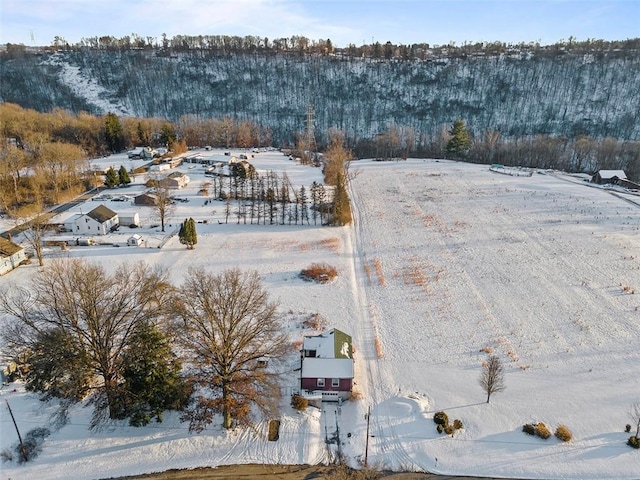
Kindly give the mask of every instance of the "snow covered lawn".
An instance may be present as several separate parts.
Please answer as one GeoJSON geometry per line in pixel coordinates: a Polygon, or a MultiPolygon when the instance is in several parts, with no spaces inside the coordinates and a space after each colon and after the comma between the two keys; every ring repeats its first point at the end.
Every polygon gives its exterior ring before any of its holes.
{"type": "MultiPolygon", "coordinates": [[[[364,460],[368,407],[371,411],[368,463],[380,467],[452,474],[527,478],[636,479],[640,476],[640,454],[625,444],[628,407],[640,398],[640,240],[640,197],[591,187],[578,177],[549,172],[534,173],[530,178],[491,173],[488,166],[433,160],[413,160],[395,163],[356,161],[351,168],[355,224],[349,227],[220,225],[216,221],[198,225],[197,249],[189,251],[172,236],[162,248],[73,247],[66,252],[49,251],[49,256],[80,256],[110,267],[118,262],[142,260],[170,267],[174,281],[180,284],[190,265],[204,265],[216,272],[234,266],[258,271],[295,337],[308,333],[297,320],[315,312],[327,318],[329,325],[352,335],[356,352],[356,387],[363,399],[299,413],[284,405],[279,442],[266,441],[267,423],[250,430],[225,432],[214,426],[200,435],[190,434],[174,415],[167,415],[163,423],[137,429],[118,422],[97,433],[87,432],[89,410],[78,408],[67,425],[47,438],[38,459],[25,466],[1,463],[2,479],[94,479],[179,468],[240,463],[314,463],[327,461],[339,446],[324,441],[339,436],[341,451],[354,466],[364,460]],[[500,356],[506,368],[506,391],[494,394],[489,405],[477,380],[488,351],[500,356]],[[567,425],[575,438],[568,443],[524,435],[522,424],[543,421],[554,431],[558,423],[567,425]],[[340,274],[334,282],[324,285],[305,282],[297,276],[302,269],[320,261],[335,266],[340,274]],[[441,409],[465,426],[452,437],[437,434],[432,416],[441,409]]],[[[11,404],[22,432],[47,423],[50,406],[40,404],[18,386],[11,385],[0,392],[11,404]]],[[[318,169],[279,163],[264,154],[270,165],[286,168],[295,186],[320,179],[318,169]]],[[[0,278],[0,289],[15,284],[27,285],[38,266],[30,265],[0,278]]],[[[187,215],[203,220],[209,211],[194,194],[189,204],[177,206],[176,221],[187,215]]],[[[17,441],[6,405],[2,405],[0,450],[17,441]]],[[[293,373],[284,390],[296,387],[293,373]]]]}

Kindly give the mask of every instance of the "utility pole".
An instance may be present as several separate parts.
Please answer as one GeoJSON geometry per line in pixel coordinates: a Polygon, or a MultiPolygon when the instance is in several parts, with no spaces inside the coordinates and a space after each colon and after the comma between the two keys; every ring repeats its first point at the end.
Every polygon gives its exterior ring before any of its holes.
{"type": "Polygon", "coordinates": [[[5,399],[8,409],[18,436],[20,447],[20,451],[25,462],[28,460],[27,455],[27,453],[20,434],[19,430],[12,411],[10,406],[8,400],[5,399]]]}
{"type": "Polygon", "coordinates": [[[365,451],[364,468],[367,468],[368,460],[368,455],[369,437],[370,417],[370,409],[371,411],[370,404],[368,408],[367,419],[366,438],[365,447],[365,451]]]}

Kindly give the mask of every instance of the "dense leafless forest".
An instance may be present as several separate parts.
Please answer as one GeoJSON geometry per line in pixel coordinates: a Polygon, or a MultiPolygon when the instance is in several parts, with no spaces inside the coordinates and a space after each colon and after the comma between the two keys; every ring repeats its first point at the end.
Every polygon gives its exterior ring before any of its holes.
{"type": "Polygon", "coordinates": [[[551,46],[491,44],[433,47],[426,44],[403,46],[377,44],[337,49],[328,41],[313,42],[303,37],[275,40],[217,36],[146,39],[134,38],[95,37],[72,46],[57,38],[58,45],[33,51],[13,45],[2,54],[3,79],[0,99],[44,112],[56,107],[99,114],[106,113],[102,107],[73,88],[61,73],[64,68],[77,68],[77,74],[102,86],[107,100],[120,105],[132,116],[165,118],[174,121],[187,114],[216,119],[228,115],[241,119],[250,119],[272,130],[274,142],[288,141],[300,130],[308,104],[314,107],[318,141],[323,142],[330,127],[344,131],[348,139],[370,139],[396,125],[413,130],[418,144],[455,119],[463,118],[476,136],[489,130],[501,132],[503,137],[538,135],[613,137],[622,140],[640,140],[640,41],[612,42],[567,42],[551,46]]]}

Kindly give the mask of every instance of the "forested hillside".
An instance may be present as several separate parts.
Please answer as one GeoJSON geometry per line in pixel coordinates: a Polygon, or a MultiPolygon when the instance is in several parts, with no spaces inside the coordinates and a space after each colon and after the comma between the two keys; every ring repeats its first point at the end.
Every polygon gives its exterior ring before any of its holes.
{"type": "Polygon", "coordinates": [[[66,49],[42,49],[34,53],[22,48],[8,48],[1,56],[2,77],[0,100],[47,112],[57,106],[74,112],[85,111],[99,115],[111,111],[123,116],[158,117],[175,121],[188,114],[208,119],[230,116],[240,120],[251,120],[271,130],[273,143],[292,141],[305,127],[307,105],[314,106],[316,141],[324,143],[331,127],[345,132],[347,140],[371,139],[393,127],[412,132],[417,147],[432,141],[447,124],[462,118],[477,138],[489,131],[500,132],[503,138],[520,138],[539,134],[575,138],[584,135],[595,139],[609,137],[630,141],[640,140],[640,51],[635,40],[614,47],[610,44],[581,46],[578,50],[560,46],[549,48],[461,48],[419,49],[420,56],[400,49],[382,49],[378,54],[349,50],[310,51],[249,48],[199,48],[182,43],[182,47],[108,48],[86,46],[66,49]]]}

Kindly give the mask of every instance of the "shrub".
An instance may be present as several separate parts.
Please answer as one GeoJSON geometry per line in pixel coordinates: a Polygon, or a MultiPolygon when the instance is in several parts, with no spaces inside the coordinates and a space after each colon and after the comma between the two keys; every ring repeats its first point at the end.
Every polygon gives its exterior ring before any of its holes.
{"type": "Polygon", "coordinates": [[[567,442],[572,440],[572,434],[570,430],[566,426],[561,424],[556,428],[555,433],[555,437],[564,442],[567,442]]]}
{"type": "Polygon", "coordinates": [[[630,433],[631,429],[631,425],[630,424],[626,424],[625,428],[625,432],[628,433],[630,433]]]}
{"type": "Polygon", "coordinates": [[[439,434],[443,433],[443,432],[445,428],[442,424],[438,424],[437,427],[437,431],[439,434]]]}
{"type": "Polygon", "coordinates": [[[338,273],[336,268],[332,266],[325,263],[316,263],[311,265],[307,268],[302,270],[300,274],[300,277],[308,281],[314,281],[320,283],[327,283],[331,281],[336,277],[338,273]]]}
{"type": "Polygon", "coordinates": [[[448,417],[446,413],[442,411],[440,411],[435,413],[433,419],[435,423],[440,425],[447,426],[449,422],[448,417]]]}
{"type": "Polygon", "coordinates": [[[444,426],[444,432],[448,435],[453,435],[453,434],[455,430],[453,426],[449,424],[448,424],[444,426]]]}
{"type": "Polygon", "coordinates": [[[640,440],[639,438],[635,436],[630,436],[627,442],[627,444],[633,448],[638,449],[640,449],[640,440]]]}
{"type": "Polygon", "coordinates": [[[462,421],[458,419],[455,419],[453,423],[453,427],[455,430],[459,430],[463,428],[464,428],[463,425],[462,421]]]}
{"type": "Polygon", "coordinates": [[[315,313],[313,314],[309,314],[307,318],[304,320],[303,325],[308,328],[311,328],[315,330],[322,330],[326,328],[327,323],[327,319],[319,313],[315,313]]]}
{"type": "Polygon", "coordinates": [[[543,439],[547,439],[551,436],[551,432],[548,427],[544,423],[540,422],[538,423],[537,423],[535,427],[535,431],[536,435],[543,439]]]}
{"type": "Polygon", "coordinates": [[[349,398],[350,401],[358,401],[358,400],[362,399],[362,395],[360,391],[356,390],[352,390],[350,393],[349,398]]]}
{"type": "Polygon", "coordinates": [[[301,411],[305,411],[308,407],[309,403],[307,399],[299,395],[295,394],[292,397],[291,402],[291,406],[296,410],[301,411]]]}
{"type": "Polygon", "coordinates": [[[525,424],[524,426],[523,424],[522,431],[525,433],[529,435],[535,435],[535,427],[531,424],[525,424]]]}

